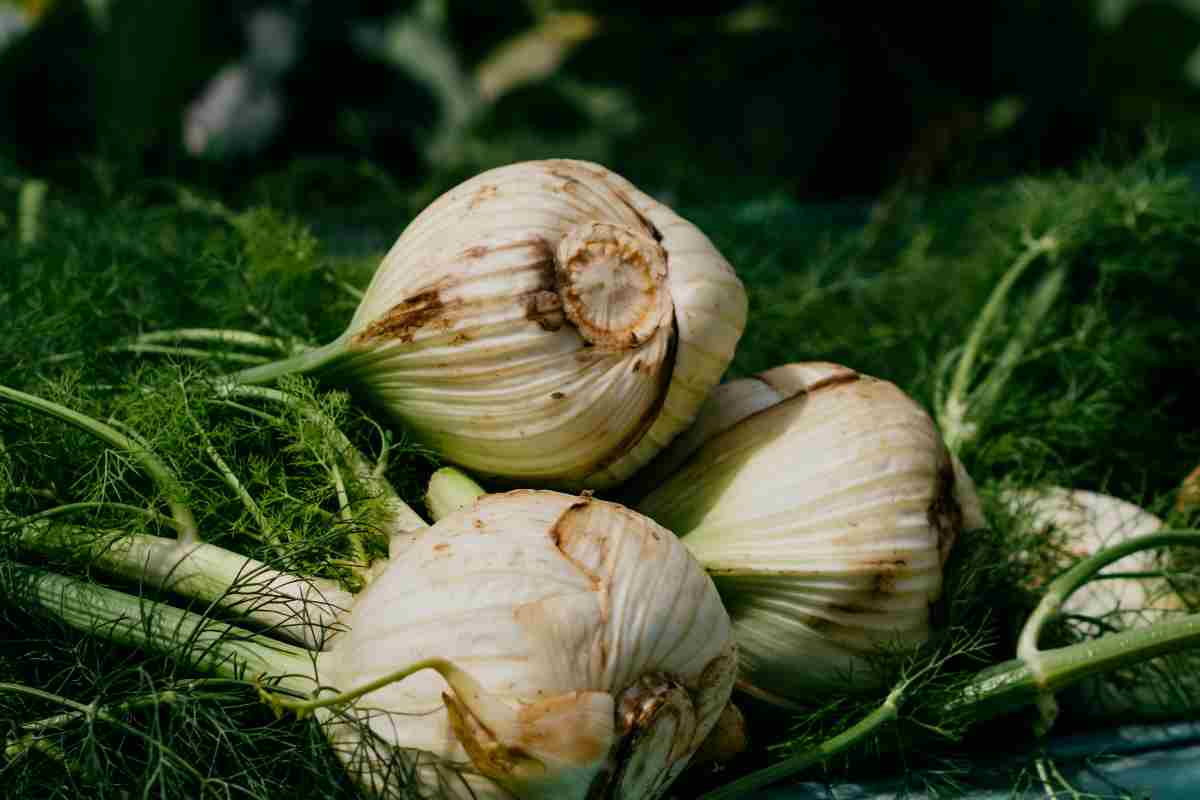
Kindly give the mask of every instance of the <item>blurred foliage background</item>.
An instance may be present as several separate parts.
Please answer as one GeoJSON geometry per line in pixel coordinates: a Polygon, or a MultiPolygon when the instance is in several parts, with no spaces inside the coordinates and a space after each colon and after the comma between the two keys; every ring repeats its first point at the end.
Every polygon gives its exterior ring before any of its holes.
{"type": "Polygon", "coordinates": [[[1191,159],[1200,153],[1200,0],[998,0],[962,5],[877,4],[871,8],[809,0],[706,0],[684,14],[629,0],[290,0],[174,0],[0,0],[0,165],[0,170],[44,177],[66,186],[166,177],[228,193],[266,192],[275,203],[362,205],[364,192],[429,193],[486,167],[513,160],[554,155],[600,160],[644,186],[684,203],[729,202],[779,191],[801,201],[877,196],[896,186],[925,188],[984,181],[1074,164],[1102,149],[1109,159],[1137,150],[1149,127],[1169,131],[1175,156],[1191,159]]]}

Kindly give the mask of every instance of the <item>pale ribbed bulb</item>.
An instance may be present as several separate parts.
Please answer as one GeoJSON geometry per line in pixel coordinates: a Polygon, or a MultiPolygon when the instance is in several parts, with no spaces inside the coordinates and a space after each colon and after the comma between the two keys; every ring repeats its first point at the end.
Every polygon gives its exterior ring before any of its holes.
{"type": "Polygon", "coordinates": [[[791,364],[717,387],[690,433],[680,438],[650,470],[664,481],[638,504],[638,509],[677,533],[715,580],[731,616],[741,656],[740,686],[780,703],[819,702],[824,690],[874,684],[870,658],[879,648],[922,644],[931,635],[930,606],[941,596],[943,563],[960,532],[984,525],[970,480],[949,454],[930,416],[896,386],[832,363],[791,364]]]}

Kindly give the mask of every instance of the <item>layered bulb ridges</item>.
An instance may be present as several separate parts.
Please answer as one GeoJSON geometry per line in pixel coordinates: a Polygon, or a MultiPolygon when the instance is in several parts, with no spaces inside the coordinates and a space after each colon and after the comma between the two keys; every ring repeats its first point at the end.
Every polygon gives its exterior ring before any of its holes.
{"type": "Polygon", "coordinates": [[[873,685],[880,677],[872,670],[872,658],[881,648],[910,647],[924,642],[931,634],[931,606],[941,594],[943,563],[959,532],[984,524],[968,476],[952,459],[928,413],[894,385],[834,364],[804,363],[776,368],[753,378],[730,382],[716,389],[693,427],[650,469],[664,480],[637,508],[677,533],[715,580],[732,619],[741,657],[740,685],[766,699],[787,703],[816,702],[822,689],[873,685]]]}
{"type": "Polygon", "coordinates": [[[728,365],[745,324],[747,297],[731,267],[698,229],[614,173],[586,161],[552,160],[514,164],[485,172],[452,189],[425,209],[405,230],[377,270],[345,334],[326,348],[333,356],[320,364],[323,373],[359,392],[450,461],[510,485],[577,489],[613,486],[650,461],[692,418],[728,365]]]}
{"type": "Polygon", "coordinates": [[[432,798],[658,798],[697,752],[729,700],[736,671],[736,652],[729,620],[711,580],[677,538],[647,518],[614,503],[546,491],[520,490],[486,497],[415,535],[357,600],[347,621],[349,629],[317,662],[321,682],[345,692],[387,676],[398,667],[437,658],[444,667],[421,671],[368,693],[323,721],[331,741],[360,781],[381,796],[402,786],[432,798]],[[390,772],[378,753],[399,753],[402,766],[390,772]]]}

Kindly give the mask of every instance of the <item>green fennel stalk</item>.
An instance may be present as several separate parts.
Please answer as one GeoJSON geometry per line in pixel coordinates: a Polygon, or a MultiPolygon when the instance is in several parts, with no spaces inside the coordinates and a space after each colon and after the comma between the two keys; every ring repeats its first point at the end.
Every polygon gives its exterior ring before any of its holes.
{"type": "MultiPolygon", "coordinates": [[[[1048,271],[1064,270],[1062,289],[994,404],[971,406],[982,431],[962,455],[981,488],[1051,484],[1106,490],[1161,513],[1178,481],[1197,461],[1196,394],[1186,379],[1200,367],[1196,298],[1187,266],[1200,257],[1200,196],[1186,178],[1154,157],[977,189],[911,198],[886,220],[860,229],[866,210],[810,208],[783,199],[696,209],[692,215],[736,265],[751,294],[753,321],[741,343],[732,373],[743,376],[789,360],[829,359],[895,380],[930,408],[953,374],[937,372],[947,352],[959,352],[997,280],[1010,268],[1022,230],[1062,232],[1062,245],[1048,271]]],[[[243,509],[220,482],[207,481],[204,453],[186,440],[193,428],[168,404],[144,404],[137,384],[155,382],[165,371],[100,352],[111,343],[203,345],[284,355],[292,338],[325,342],[340,332],[353,305],[326,291],[330,277],[307,256],[283,263],[307,246],[292,220],[264,212],[240,228],[135,193],[119,202],[80,206],[56,190],[40,215],[41,234],[30,248],[0,247],[0,381],[37,393],[51,380],[64,404],[76,397],[128,414],[170,464],[179,465],[200,530],[256,557],[260,563],[324,575],[342,574],[332,563],[346,553],[316,466],[290,476],[306,454],[283,451],[277,440],[227,419],[200,415],[214,443],[283,539],[273,547],[242,533],[243,509]],[[166,328],[249,328],[284,344],[267,348],[223,337],[141,341],[136,331],[166,328]],[[85,353],[60,367],[48,358],[63,349],[85,353]]],[[[214,701],[197,698],[132,722],[247,797],[356,797],[314,726],[274,723],[261,704],[214,701]]],[[[13,602],[0,620],[0,679],[45,686],[60,695],[117,704],[169,680],[162,659],[64,635],[53,623],[30,618],[13,602]]],[[[167,529],[173,524],[118,505],[104,474],[89,472],[73,445],[5,423],[21,419],[0,409],[0,501],[23,518],[101,496],[106,506],[63,511],[54,519],[77,521],[74,532],[167,529]]],[[[60,794],[197,796],[192,775],[153,755],[139,756],[122,730],[93,726],[45,739],[75,755],[86,749],[106,770],[66,775],[39,759],[5,767],[6,790],[21,798],[60,794]]],[[[1014,552],[1036,558],[1040,542],[1015,538],[1001,519],[984,572],[974,571],[955,599],[973,625],[985,607],[989,631],[1028,612],[1013,590],[1014,552]]],[[[1018,327],[1046,260],[1029,266],[977,353],[969,396],[984,387],[1018,327]]],[[[1034,695],[1016,663],[1005,663],[963,712],[1006,709],[1034,695]]],[[[432,459],[422,451],[396,449],[387,476],[412,499],[418,497],[432,459]]],[[[0,698],[0,716],[29,720],[46,716],[46,708],[12,693],[0,698]]],[[[335,279],[363,285],[378,255],[333,264],[335,279]]],[[[252,418],[261,431],[294,432],[295,416],[283,412],[252,418]]],[[[776,721],[754,746],[790,742],[787,723],[776,721]]],[[[378,214],[380,249],[394,236],[395,211],[378,214]]],[[[901,717],[922,706],[919,691],[900,702],[901,717]]],[[[1012,652],[1002,635],[989,657],[1003,659],[1012,652]]],[[[906,755],[907,767],[920,771],[925,749],[906,755]]],[[[359,419],[355,441],[379,441],[359,419]]],[[[209,409],[235,408],[231,400],[211,402],[209,409]]],[[[826,714],[830,734],[843,724],[826,714]]],[[[854,759],[856,775],[871,766],[854,759]]]]}
{"type": "MultiPolygon", "coordinates": [[[[298,703],[269,696],[274,687],[304,695],[317,685],[308,651],[229,624],[76,579],[26,567],[16,567],[12,577],[19,596],[76,629],[125,645],[162,651],[198,670],[226,678],[259,681],[269,690],[266,699],[274,706],[305,712],[319,706],[344,703],[377,687],[374,683],[322,701],[298,703]]],[[[1200,613],[1039,653],[1037,672],[1021,657],[980,672],[942,711],[945,717],[977,723],[1036,702],[1044,692],[1065,688],[1087,676],[1200,644],[1200,613]]],[[[706,800],[740,797],[834,756],[862,742],[899,717],[908,687],[936,665],[931,663],[894,687],[876,711],[825,742],[705,795],[706,800]]],[[[1066,596],[1066,588],[1088,570],[1095,571],[1130,552],[1127,548],[1089,561],[1056,581],[1050,592],[1066,596]]],[[[1173,531],[1141,546],[1200,541],[1200,531],[1173,531]]],[[[447,667],[436,660],[414,664],[380,680],[388,684],[422,669],[447,667]]]]}
{"type": "MultiPolygon", "coordinates": [[[[939,709],[933,724],[948,721],[976,724],[1032,704],[1046,711],[1045,699],[1085,678],[1165,654],[1200,647],[1200,613],[1189,614],[1178,619],[1158,622],[1143,628],[1108,634],[1088,641],[1044,651],[1031,647],[1048,619],[1074,591],[1105,566],[1139,550],[1179,544],[1200,545],[1200,530],[1163,531],[1124,542],[1083,560],[1050,584],[1038,609],[1025,626],[1018,657],[978,672],[960,689],[959,694],[939,709]]],[[[921,676],[920,672],[895,686],[880,706],[851,727],[829,739],[704,795],[702,800],[733,800],[790,776],[864,742],[876,734],[881,727],[899,720],[908,685],[921,676]]],[[[1043,717],[1038,730],[1044,735],[1050,722],[1043,717]]]]}

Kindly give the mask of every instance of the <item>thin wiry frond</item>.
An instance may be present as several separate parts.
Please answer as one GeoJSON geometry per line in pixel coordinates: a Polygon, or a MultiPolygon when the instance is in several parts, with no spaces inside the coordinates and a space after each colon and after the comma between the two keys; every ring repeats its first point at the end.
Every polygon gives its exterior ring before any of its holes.
{"type": "MultiPolygon", "coordinates": [[[[973,432],[958,452],[981,489],[990,525],[963,536],[947,568],[943,598],[934,610],[942,634],[921,651],[881,652],[878,667],[896,681],[909,680],[899,719],[819,773],[829,781],[906,772],[907,791],[950,797],[967,785],[1043,787],[1033,751],[1015,767],[986,760],[990,740],[1028,740],[1028,719],[990,721],[982,730],[936,713],[980,666],[1009,658],[1020,626],[1036,600],[1028,571],[1051,563],[1064,544],[1035,537],[996,501],[1005,489],[1049,484],[1105,491],[1164,515],[1173,505],[1179,481],[1200,462],[1200,400],[1193,378],[1200,370],[1200,305],[1193,276],[1200,257],[1200,195],[1155,153],[1134,162],[928,196],[897,192],[876,207],[801,207],[781,198],[745,206],[684,209],[736,266],[750,293],[751,319],[731,373],[743,375],[795,360],[835,361],[897,383],[936,415],[994,287],[1032,239],[1054,235],[1054,258],[1030,262],[982,330],[962,387],[973,432]]],[[[229,209],[182,187],[156,186],[98,203],[76,197],[46,205],[39,241],[20,248],[0,239],[0,382],[52,399],[136,435],[180,477],[203,539],[260,560],[268,568],[359,585],[362,562],[385,554],[386,505],[372,487],[341,469],[342,492],[331,475],[338,453],[300,405],[331,418],[373,465],[386,449],[385,478],[415,506],[438,457],[394,429],[389,436],[343,395],[298,379],[285,386],[298,405],[219,396],[211,380],[229,369],[219,342],[189,342],[212,357],[119,350],[148,331],[197,327],[247,330],[290,347],[327,341],[340,333],[356,303],[340,284],[363,286],[379,254],[348,258],[322,252],[321,219],[301,220],[271,208],[229,209]]],[[[0,734],[21,753],[0,760],[0,781],[11,798],[89,797],[351,798],[361,796],[346,767],[369,763],[405,786],[426,757],[389,749],[364,726],[351,753],[334,754],[316,723],[275,717],[251,684],[200,677],[181,660],[79,634],[7,596],[0,604],[0,682],[38,688],[43,696],[0,690],[0,734]]],[[[133,534],[172,536],[161,490],[128,456],[81,432],[9,404],[0,407],[0,581],[10,587],[9,565],[32,557],[17,548],[13,520],[71,505],[48,523],[109,537],[133,534]]],[[[799,713],[768,710],[743,697],[755,749],[723,773],[699,771],[680,784],[681,797],[825,740],[878,706],[884,694],[844,694],[799,713]]],[[[1172,656],[1110,676],[1118,694],[1149,690],[1164,702],[1196,708],[1192,656],[1172,656]]],[[[250,569],[228,591],[237,608],[194,602],[188,607],[221,626],[239,612],[279,600],[279,589],[250,569]]],[[[67,553],[38,561],[55,571],[109,582],[150,602],[187,603],[167,588],[119,582],[67,553]]],[[[1045,647],[1089,637],[1105,627],[1102,620],[1068,620],[1048,631],[1045,647]]],[[[403,223],[390,208],[356,217],[385,225],[362,236],[385,247],[403,223]]],[[[1170,560],[1171,577],[1194,608],[1197,567],[1188,557],[1170,560]]],[[[1061,730],[1086,723],[1065,698],[1061,730]]]]}

